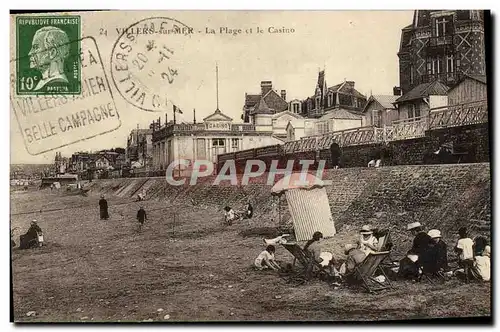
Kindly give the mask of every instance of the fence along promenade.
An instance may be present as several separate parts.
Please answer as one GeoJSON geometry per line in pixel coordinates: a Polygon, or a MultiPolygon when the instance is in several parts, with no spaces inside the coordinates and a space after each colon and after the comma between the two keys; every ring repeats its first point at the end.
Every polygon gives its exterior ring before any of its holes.
{"type": "Polygon", "coordinates": [[[336,142],[340,147],[376,143],[384,143],[392,141],[411,139],[417,138],[425,136],[426,131],[452,127],[456,127],[484,123],[488,123],[488,107],[486,99],[452,106],[447,106],[430,109],[427,115],[415,118],[393,121],[391,126],[376,127],[370,126],[363,127],[331,132],[321,135],[309,136],[295,141],[287,142],[281,145],[274,145],[230,153],[222,154],[218,156],[218,163],[228,160],[238,160],[255,158],[270,155],[280,155],[311,151],[316,151],[329,148],[332,143],[336,142]]]}

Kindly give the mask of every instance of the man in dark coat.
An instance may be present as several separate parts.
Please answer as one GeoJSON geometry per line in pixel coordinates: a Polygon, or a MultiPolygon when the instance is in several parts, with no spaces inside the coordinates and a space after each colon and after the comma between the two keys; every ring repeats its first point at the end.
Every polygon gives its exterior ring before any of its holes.
{"type": "Polygon", "coordinates": [[[147,216],[146,212],[141,205],[140,208],[137,213],[137,219],[139,223],[139,231],[141,231],[144,224],[145,220],[147,220],[147,216]]]}
{"type": "Polygon", "coordinates": [[[333,168],[337,168],[340,166],[340,162],[341,152],[340,148],[338,144],[334,142],[330,145],[330,149],[331,167],[333,168]]]}
{"type": "Polygon", "coordinates": [[[439,273],[448,270],[447,247],[445,242],[441,240],[441,231],[434,229],[427,232],[431,240],[430,241],[427,249],[419,261],[421,262],[423,273],[429,275],[435,275],[439,273]]]}
{"type": "Polygon", "coordinates": [[[100,214],[100,218],[101,220],[105,220],[109,219],[108,206],[107,200],[105,199],[103,195],[102,194],[100,201],[99,200],[100,214]]]}
{"type": "Polygon", "coordinates": [[[427,233],[423,231],[422,225],[418,222],[414,222],[407,225],[407,230],[411,232],[415,236],[413,242],[412,248],[408,252],[407,254],[400,262],[399,272],[398,273],[401,278],[414,279],[418,278],[420,274],[421,260],[429,246],[430,241],[430,237],[427,233]]]}

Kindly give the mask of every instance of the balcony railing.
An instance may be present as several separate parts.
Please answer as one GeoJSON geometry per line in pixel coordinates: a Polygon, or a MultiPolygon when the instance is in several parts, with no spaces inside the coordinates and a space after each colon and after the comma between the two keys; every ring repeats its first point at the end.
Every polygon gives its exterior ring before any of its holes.
{"type": "Polygon", "coordinates": [[[438,47],[448,45],[452,45],[453,43],[453,36],[451,35],[448,35],[444,36],[436,36],[430,37],[429,42],[429,46],[432,47],[438,47]]]}
{"type": "Polygon", "coordinates": [[[392,141],[397,140],[411,139],[425,136],[425,132],[428,128],[427,116],[422,116],[422,117],[393,121],[391,126],[389,130],[388,130],[384,139],[392,141]]]}
{"type": "Polygon", "coordinates": [[[231,130],[233,131],[240,132],[250,132],[255,131],[255,125],[253,124],[232,124],[231,130]]]}
{"type": "MultiPolygon", "coordinates": [[[[204,123],[198,123],[196,124],[171,124],[164,126],[157,130],[153,132],[153,140],[158,140],[166,137],[171,135],[175,133],[183,133],[197,131],[202,131],[206,130],[204,123]]],[[[232,132],[255,132],[256,128],[254,124],[250,124],[244,123],[246,124],[232,124],[231,129],[232,132]]]]}
{"type": "Polygon", "coordinates": [[[446,84],[450,82],[455,82],[458,78],[458,73],[456,72],[447,72],[449,73],[430,74],[422,75],[421,78],[421,83],[428,83],[434,81],[434,80],[438,80],[446,84]]]}
{"type": "Polygon", "coordinates": [[[488,108],[486,100],[482,100],[463,104],[438,108],[430,111],[428,122],[429,124],[428,129],[435,129],[468,125],[488,122],[488,108]]]}

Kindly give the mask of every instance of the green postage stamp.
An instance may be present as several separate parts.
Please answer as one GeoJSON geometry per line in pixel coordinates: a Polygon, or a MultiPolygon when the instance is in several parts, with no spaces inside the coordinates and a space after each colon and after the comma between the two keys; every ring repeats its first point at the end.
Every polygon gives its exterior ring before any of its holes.
{"type": "Polygon", "coordinates": [[[80,65],[81,23],[80,16],[64,15],[62,16],[21,16],[16,18],[16,52],[17,56],[16,67],[16,91],[18,95],[70,95],[81,94],[81,70],[80,65]]]}

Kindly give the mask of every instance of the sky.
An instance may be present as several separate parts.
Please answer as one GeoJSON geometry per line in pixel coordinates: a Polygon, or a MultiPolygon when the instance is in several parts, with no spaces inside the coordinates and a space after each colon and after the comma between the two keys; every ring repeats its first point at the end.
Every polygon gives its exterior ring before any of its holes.
{"type": "MultiPolygon", "coordinates": [[[[196,12],[136,12],[114,12],[82,13],[82,36],[91,36],[96,39],[107,76],[111,77],[110,62],[113,46],[119,35],[117,29],[124,28],[144,18],[154,16],[166,16],[174,18],[193,28],[196,32],[184,45],[176,44],[182,53],[181,66],[184,79],[174,88],[175,102],[185,113],[177,116],[177,121],[193,122],[193,108],[198,122],[216,110],[216,87],[215,64],[219,67],[219,109],[239,123],[246,93],[259,94],[261,81],[272,81],[274,90],[287,90],[287,100],[306,98],[314,93],[318,71],[324,69],[327,83],[331,86],[347,80],[355,82],[355,88],[363,94],[392,94],[392,88],[399,85],[399,67],[397,53],[399,48],[401,29],[412,22],[413,11],[268,11],[230,12],[218,11],[196,12]],[[294,33],[276,34],[268,33],[269,27],[293,29],[294,33]],[[236,35],[219,33],[221,28],[242,29],[243,33],[236,35]],[[215,30],[217,34],[205,34],[206,28],[215,30]],[[255,33],[257,26],[265,31],[261,34],[255,33]],[[253,28],[253,34],[245,34],[245,29],[253,28]]],[[[132,129],[138,127],[146,129],[155,118],[165,122],[165,111],[172,120],[172,111],[170,107],[158,113],[143,111],[126,102],[110,82],[117,109],[120,115],[121,126],[115,131],[39,155],[30,155],[27,151],[13,110],[11,108],[11,163],[52,163],[56,152],[68,157],[76,151],[94,151],[109,148],[126,146],[126,139],[132,129]]],[[[13,20],[11,20],[11,45],[13,40],[13,20]]],[[[164,87],[154,86],[160,91],[164,87]]]]}

